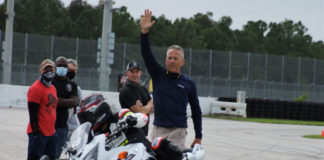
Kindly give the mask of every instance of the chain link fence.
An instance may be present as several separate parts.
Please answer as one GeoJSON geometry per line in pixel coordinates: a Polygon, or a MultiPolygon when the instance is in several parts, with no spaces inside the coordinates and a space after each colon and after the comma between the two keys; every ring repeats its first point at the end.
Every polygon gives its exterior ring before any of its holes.
{"type": "MultiPolygon", "coordinates": [[[[248,97],[252,97],[291,100],[303,94],[308,94],[308,101],[324,102],[324,75],[321,69],[324,68],[324,62],[323,60],[262,54],[246,53],[227,51],[204,50],[185,48],[185,64],[182,69],[182,73],[195,81],[199,96],[210,96],[214,97],[229,96],[235,96],[238,90],[246,91],[248,97]]],[[[42,60],[48,58],[54,60],[59,56],[76,59],[79,65],[79,70],[75,81],[80,85],[82,89],[93,90],[101,90],[99,87],[99,64],[100,60],[98,46],[98,42],[94,40],[87,40],[75,38],[64,38],[52,36],[44,36],[18,33],[14,33],[13,42],[12,71],[11,84],[16,85],[31,85],[39,76],[39,65],[42,60]]],[[[142,65],[143,71],[143,79],[147,81],[149,76],[144,64],[141,54],[140,46],[138,44],[116,43],[114,53],[114,62],[111,66],[111,73],[109,79],[109,91],[117,91],[118,79],[118,75],[125,72],[126,64],[130,61],[137,61],[142,65]]],[[[152,46],[153,52],[158,62],[165,67],[165,59],[167,47],[152,46]]],[[[4,32],[0,31],[0,42],[4,42],[4,32]]],[[[2,83],[2,73],[3,69],[1,60],[0,71],[0,79],[2,83]]],[[[4,43],[0,43],[1,49],[4,43]]]]}

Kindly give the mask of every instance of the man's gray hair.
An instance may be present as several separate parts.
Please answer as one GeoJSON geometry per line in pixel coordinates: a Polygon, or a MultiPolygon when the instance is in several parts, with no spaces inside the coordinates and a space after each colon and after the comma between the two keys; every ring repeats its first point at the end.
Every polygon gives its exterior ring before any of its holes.
{"type": "Polygon", "coordinates": [[[167,51],[167,55],[168,55],[168,51],[171,49],[175,49],[180,51],[181,55],[181,56],[184,60],[184,52],[182,48],[183,47],[181,47],[178,45],[170,45],[172,46],[168,47],[167,51]]]}
{"type": "Polygon", "coordinates": [[[72,64],[78,69],[78,64],[76,60],[72,59],[68,59],[68,65],[69,63],[72,64]]]}

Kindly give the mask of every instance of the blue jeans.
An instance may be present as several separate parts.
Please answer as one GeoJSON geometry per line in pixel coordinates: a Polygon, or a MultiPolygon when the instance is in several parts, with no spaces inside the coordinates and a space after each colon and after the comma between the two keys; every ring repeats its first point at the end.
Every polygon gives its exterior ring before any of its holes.
{"type": "Polygon", "coordinates": [[[64,146],[67,139],[68,132],[68,128],[56,128],[56,131],[58,135],[59,139],[58,145],[57,146],[57,150],[56,159],[59,159],[62,151],[62,147],[64,146]]]}
{"type": "Polygon", "coordinates": [[[58,137],[57,133],[51,136],[45,136],[41,134],[36,136],[36,137],[31,133],[29,134],[28,135],[28,160],[38,159],[42,156],[46,154],[47,155],[52,159],[53,159],[57,156],[55,155],[57,151],[56,150],[58,141],[58,137]]]}

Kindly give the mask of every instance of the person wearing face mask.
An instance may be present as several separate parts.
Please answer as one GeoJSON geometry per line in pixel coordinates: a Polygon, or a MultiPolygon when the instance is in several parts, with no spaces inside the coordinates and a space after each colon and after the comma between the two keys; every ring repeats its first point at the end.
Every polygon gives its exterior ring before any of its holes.
{"type": "Polygon", "coordinates": [[[57,109],[57,117],[55,127],[59,137],[59,143],[57,147],[57,152],[56,156],[57,160],[60,156],[62,151],[62,147],[63,147],[67,138],[68,132],[67,122],[68,118],[68,109],[77,107],[80,101],[77,95],[77,85],[66,76],[67,75],[68,67],[68,62],[66,58],[62,56],[60,56],[55,60],[56,73],[53,81],[53,85],[54,85],[57,91],[58,102],[57,109]]]}
{"type": "Polygon", "coordinates": [[[55,158],[56,151],[56,147],[58,142],[58,136],[55,129],[56,113],[56,109],[58,101],[56,88],[52,84],[54,77],[55,73],[54,62],[48,59],[41,62],[40,71],[41,75],[39,79],[34,82],[29,89],[27,95],[28,106],[29,116],[30,120],[27,128],[28,140],[28,160],[37,160],[44,154],[48,155],[51,159],[55,158]]]}
{"type": "MultiPolygon", "coordinates": [[[[73,80],[75,77],[78,71],[78,65],[76,60],[72,59],[68,59],[68,69],[67,74],[66,76],[71,80],[73,80]]],[[[80,100],[83,98],[82,93],[82,91],[79,85],[77,85],[77,89],[78,91],[77,93],[80,100]]]]}
{"type": "MultiPolygon", "coordinates": [[[[70,137],[70,136],[74,130],[78,127],[77,117],[76,113],[80,110],[80,106],[79,105],[75,108],[70,108],[69,111],[69,116],[68,123],[67,121],[69,131],[68,132],[68,137],[70,137]]],[[[76,60],[72,59],[68,59],[68,68],[67,75],[66,75],[69,79],[73,81],[77,73],[78,69],[78,65],[76,60]]],[[[77,88],[77,93],[79,100],[82,100],[82,92],[80,87],[76,82],[77,88]]]]}

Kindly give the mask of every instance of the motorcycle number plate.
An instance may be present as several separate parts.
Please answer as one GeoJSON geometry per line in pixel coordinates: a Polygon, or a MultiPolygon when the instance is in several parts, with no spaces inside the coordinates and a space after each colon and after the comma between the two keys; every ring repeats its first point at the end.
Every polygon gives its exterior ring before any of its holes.
{"type": "Polygon", "coordinates": [[[119,146],[127,139],[124,133],[122,131],[121,134],[117,135],[119,136],[113,137],[112,137],[106,140],[106,144],[105,146],[106,150],[111,150],[109,149],[115,148],[119,146]]]}

